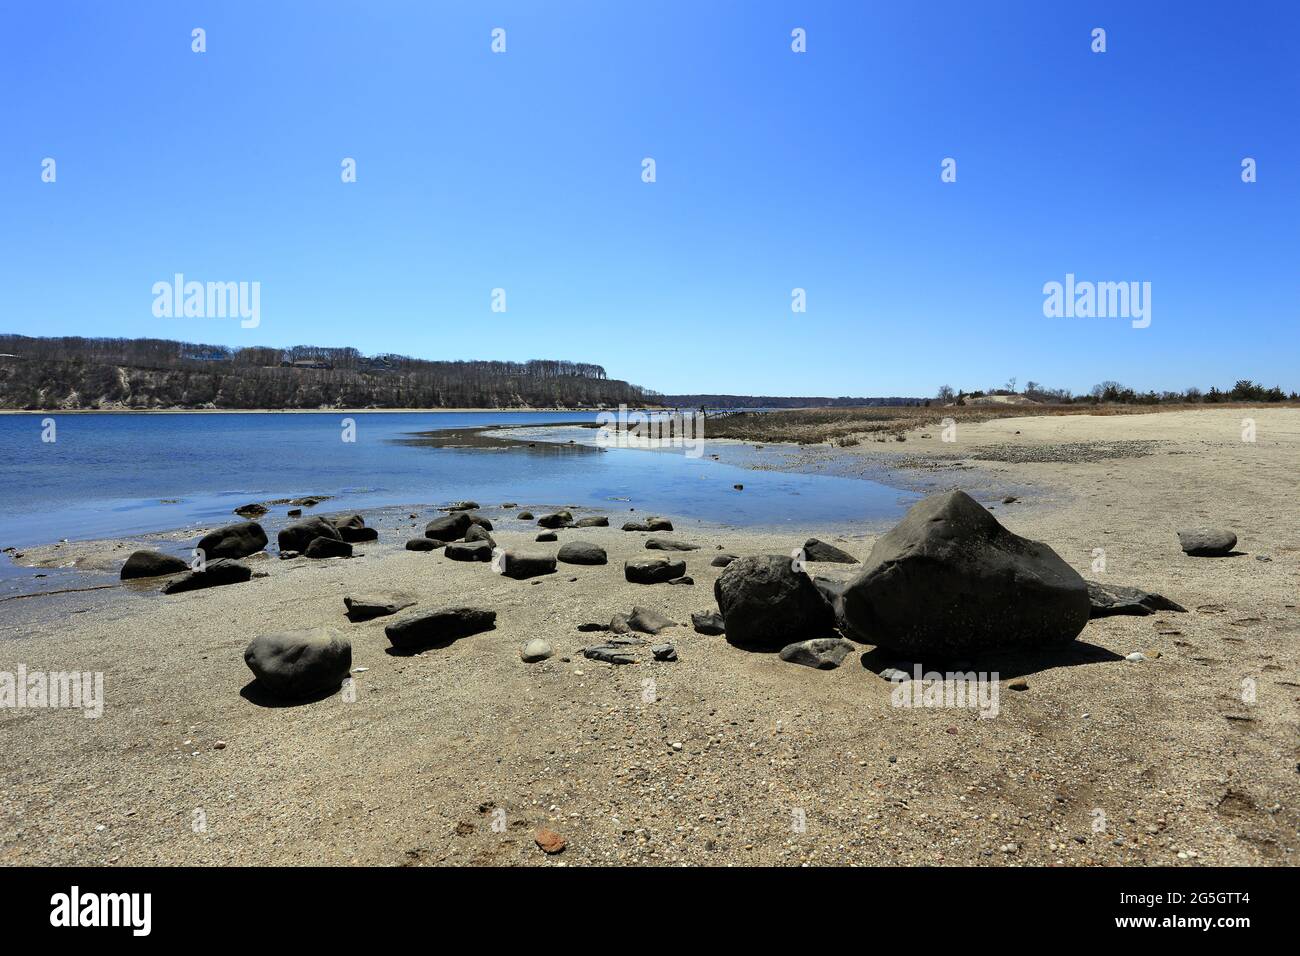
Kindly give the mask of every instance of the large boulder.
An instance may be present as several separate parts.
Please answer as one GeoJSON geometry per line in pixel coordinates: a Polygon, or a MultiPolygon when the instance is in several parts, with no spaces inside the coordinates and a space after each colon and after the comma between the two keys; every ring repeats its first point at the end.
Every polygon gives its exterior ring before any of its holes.
{"type": "Polygon", "coordinates": [[[778,555],[761,555],[739,558],[724,569],[714,583],[714,593],[724,620],[727,641],[742,647],[779,649],[797,640],[829,635],[835,621],[832,610],[807,575],[793,569],[791,557],[778,555]]]}
{"type": "Polygon", "coordinates": [[[124,580],[154,577],[189,572],[189,564],[182,558],[147,549],[134,551],[128,558],[121,569],[120,578],[124,580]]]}
{"type": "Polygon", "coordinates": [[[434,646],[444,646],[460,638],[494,628],[496,616],[496,611],[467,607],[453,607],[413,613],[388,624],[385,629],[385,634],[396,650],[411,651],[434,646]]]}
{"type": "Polygon", "coordinates": [[[1181,530],[1177,532],[1181,548],[1187,554],[1193,556],[1225,556],[1230,554],[1236,546],[1237,538],[1233,532],[1223,529],[1205,528],[1198,528],[1181,530]]]}
{"type": "Polygon", "coordinates": [[[342,540],[351,543],[361,543],[378,539],[378,531],[373,528],[366,527],[362,516],[357,513],[331,519],[342,540]]]}
{"type": "Polygon", "coordinates": [[[903,520],[877,541],[863,568],[843,590],[843,614],[848,627],[865,641],[915,655],[966,656],[972,653],[1059,645],[1074,640],[1089,620],[1090,604],[1085,580],[1047,545],[1014,535],[966,493],[956,490],[924,498],[910,509],[903,520]]]}
{"type": "Polygon", "coordinates": [[[409,539],[405,545],[405,549],[411,551],[431,551],[443,546],[444,542],[439,541],[425,537],[409,539]]]}
{"type": "Polygon", "coordinates": [[[466,543],[478,541],[482,541],[486,542],[493,547],[495,547],[495,541],[492,537],[489,530],[478,524],[472,524],[465,534],[464,540],[466,543]]]}
{"type": "Polygon", "coordinates": [[[252,571],[247,565],[232,559],[219,559],[212,561],[206,561],[202,571],[191,571],[165,585],[162,589],[163,594],[173,594],[211,587],[245,582],[251,579],[252,571]]]}
{"type": "Polygon", "coordinates": [[[644,584],[666,583],[685,574],[686,568],[685,562],[680,560],[674,561],[668,558],[630,560],[625,562],[625,578],[628,582],[644,584]]]}
{"type": "Polygon", "coordinates": [[[472,523],[468,515],[462,511],[434,519],[427,523],[425,530],[425,536],[432,539],[444,541],[454,541],[463,538],[472,523]]]}
{"type": "Polygon", "coordinates": [[[261,551],[266,547],[268,540],[263,528],[256,522],[248,521],[221,527],[203,536],[195,547],[201,550],[207,560],[222,558],[243,558],[261,551]]]}
{"type": "Polygon", "coordinates": [[[607,555],[605,549],[593,543],[581,541],[571,541],[566,543],[559,548],[557,555],[558,561],[569,564],[582,565],[603,565],[607,563],[607,555]]]}
{"type": "Polygon", "coordinates": [[[603,516],[590,516],[579,519],[572,525],[579,528],[590,527],[609,527],[609,521],[607,517],[603,516]]]}
{"type": "Polygon", "coordinates": [[[285,526],[278,534],[278,547],[281,552],[289,551],[304,552],[312,541],[319,537],[343,540],[333,523],[321,517],[314,516],[285,526]]]}
{"type": "Polygon", "coordinates": [[[647,518],[646,523],[648,530],[657,532],[664,531],[674,531],[672,522],[668,519],[662,517],[652,516],[647,518]]]}
{"type": "Polygon", "coordinates": [[[351,669],[352,651],[350,642],[333,628],[318,627],[261,635],[250,642],[244,653],[245,662],[265,690],[275,696],[287,699],[302,699],[330,692],[338,688],[347,677],[351,669]]]}

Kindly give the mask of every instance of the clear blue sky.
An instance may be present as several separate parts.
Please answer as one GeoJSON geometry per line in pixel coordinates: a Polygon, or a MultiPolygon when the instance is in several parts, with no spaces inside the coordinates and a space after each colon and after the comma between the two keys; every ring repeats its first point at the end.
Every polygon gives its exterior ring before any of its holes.
{"type": "Polygon", "coordinates": [[[611,375],[664,391],[834,395],[931,394],[939,384],[985,388],[1015,377],[1083,391],[1104,378],[1156,389],[1230,384],[1241,376],[1300,390],[1300,4],[1289,2],[617,2],[78,2],[9,0],[0,13],[0,332],[161,337],[234,345],[337,344],[435,358],[565,358],[603,363],[611,375]],[[261,327],[247,331],[230,319],[155,319],[151,286],[178,271],[192,279],[261,282],[261,327]],[[1152,282],[1152,326],[1134,330],[1126,319],[1045,319],[1042,286],[1070,272],[1085,280],[1152,282]],[[807,289],[807,314],[790,312],[791,288],[807,289]],[[358,183],[340,182],[342,158],[357,159],[358,183]],[[1258,183],[1242,184],[1240,161],[1257,159],[1258,183]],[[942,158],[957,159],[958,182],[940,182],[942,158]],[[790,51],[792,28],[806,28],[808,53],[790,51]],[[1092,54],[1090,31],[1107,29],[1107,53],[1092,54]],[[207,30],[207,53],[191,52],[191,28],[207,30]],[[506,29],[507,53],[490,52],[492,28],[506,29]],[[492,288],[506,289],[508,312],[489,310],[492,288]],[[42,158],[56,158],[57,182],[41,183],[42,158]],[[641,182],[641,160],[656,159],[657,183],[641,182]]]}

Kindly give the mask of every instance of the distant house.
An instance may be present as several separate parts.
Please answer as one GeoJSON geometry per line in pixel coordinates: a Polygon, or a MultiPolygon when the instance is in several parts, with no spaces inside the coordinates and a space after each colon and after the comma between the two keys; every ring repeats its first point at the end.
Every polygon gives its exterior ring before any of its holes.
{"type": "Polygon", "coordinates": [[[292,362],[292,367],[298,369],[329,370],[333,369],[332,363],[323,360],[315,359],[303,359],[292,362]]]}

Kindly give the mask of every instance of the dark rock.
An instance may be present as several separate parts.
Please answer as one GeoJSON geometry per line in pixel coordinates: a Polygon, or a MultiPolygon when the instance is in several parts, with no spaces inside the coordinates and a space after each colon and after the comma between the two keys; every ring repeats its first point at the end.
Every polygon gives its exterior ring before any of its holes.
{"type": "Polygon", "coordinates": [[[666,518],[658,517],[648,517],[646,522],[648,530],[657,532],[666,531],[673,531],[674,529],[672,522],[666,518]]]}
{"type": "Polygon", "coordinates": [[[444,547],[444,554],[449,560],[490,562],[492,558],[493,546],[484,540],[464,543],[450,542],[444,547]]]}
{"type": "Polygon", "coordinates": [[[625,579],[632,583],[649,584],[664,583],[684,575],[686,568],[685,562],[680,560],[676,561],[666,558],[632,560],[625,562],[625,579]]]}
{"type": "Polygon", "coordinates": [[[781,660],[818,669],[833,669],[839,666],[848,654],[855,651],[855,646],[847,640],[840,638],[818,638],[786,645],[779,653],[781,660]]]}
{"type": "Polygon", "coordinates": [[[414,605],[416,601],[415,596],[404,593],[393,593],[391,594],[366,594],[354,596],[345,596],[343,600],[347,611],[348,617],[355,622],[364,621],[379,617],[391,615],[414,605]]]}
{"type": "Polygon", "coordinates": [[[455,607],[412,613],[385,626],[385,634],[394,647],[403,650],[412,650],[431,646],[448,644],[460,638],[491,629],[495,627],[496,611],[466,607],[455,607]]]}
{"type": "Polygon", "coordinates": [[[163,594],[173,594],[211,587],[245,582],[251,579],[252,573],[248,566],[232,559],[219,559],[207,562],[203,571],[191,571],[165,585],[162,589],[163,594]]]}
{"type": "Polygon", "coordinates": [[[824,562],[854,564],[859,563],[857,558],[839,548],[815,538],[810,538],[804,543],[803,548],[805,560],[809,562],[824,562]]]}
{"type": "Polygon", "coordinates": [[[844,589],[843,614],[848,627],[865,641],[922,657],[1044,647],[1072,642],[1089,620],[1088,588],[1080,575],[1046,545],[1013,535],[965,492],[953,491],[928,497],[913,506],[901,522],[877,541],[863,569],[844,589]]]}
{"type": "Polygon", "coordinates": [[[128,558],[121,569],[120,576],[122,580],[154,577],[189,572],[189,564],[182,558],[147,549],[134,551],[128,558]]]}
{"type": "Polygon", "coordinates": [[[432,539],[444,541],[454,541],[463,538],[472,524],[468,515],[462,512],[452,514],[436,518],[427,523],[425,529],[425,536],[432,539]]]}
{"type": "Polygon", "coordinates": [[[570,526],[573,521],[573,517],[572,513],[566,510],[543,516],[537,520],[539,526],[550,529],[566,527],[570,526]]]}
{"type": "Polygon", "coordinates": [[[1093,581],[1086,581],[1091,607],[1090,618],[1098,618],[1116,615],[1127,615],[1144,616],[1160,611],[1185,612],[1186,608],[1158,594],[1151,594],[1136,588],[1116,585],[1103,584],[1093,581]]]}
{"type": "Polygon", "coordinates": [[[250,519],[258,518],[266,514],[268,510],[265,506],[259,503],[249,503],[233,509],[233,513],[245,518],[250,519]]]}
{"type": "Polygon", "coordinates": [[[409,539],[405,546],[406,550],[417,551],[431,551],[441,547],[444,543],[425,537],[409,539]]]}
{"type": "Polygon", "coordinates": [[[294,518],[301,517],[302,513],[302,509],[298,508],[294,508],[287,511],[287,517],[294,518]]]}
{"type": "Polygon", "coordinates": [[[359,514],[349,514],[327,519],[333,524],[335,528],[341,531],[344,529],[359,529],[365,527],[365,522],[363,516],[359,514]]]}
{"type": "Polygon", "coordinates": [[[465,511],[472,511],[477,510],[480,506],[476,501],[462,501],[453,504],[442,509],[450,512],[465,511]]]}
{"type": "Polygon", "coordinates": [[[334,538],[318,537],[310,542],[302,553],[304,557],[312,559],[321,559],[339,557],[351,557],[353,552],[352,544],[334,538]]]}
{"type": "Polygon", "coordinates": [[[515,516],[521,520],[530,521],[534,519],[533,513],[529,511],[521,511],[515,516]]]}
{"type": "Polygon", "coordinates": [[[292,560],[301,557],[300,552],[294,551],[279,551],[278,554],[280,560],[292,560]]]}
{"type": "Polygon", "coordinates": [[[489,532],[493,530],[493,523],[488,519],[480,515],[472,514],[469,517],[472,524],[480,527],[489,532]]]}
{"type": "Polygon", "coordinates": [[[292,551],[305,552],[307,547],[315,538],[324,537],[342,541],[341,536],[333,524],[321,517],[315,516],[287,525],[278,534],[278,546],[280,551],[292,551]]]}
{"type": "Polygon", "coordinates": [[[668,583],[671,585],[688,586],[693,586],[695,582],[691,576],[687,576],[683,576],[671,579],[668,583]]]}
{"type": "Polygon", "coordinates": [[[505,576],[514,579],[525,579],[556,572],[556,557],[545,554],[529,554],[506,550],[504,554],[501,573],[505,576]]]}
{"type": "Polygon", "coordinates": [[[673,644],[660,644],[651,647],[651,653],[656,661],[667,662],[674,662],[678,660],[678,654],[673,644]]]}
{"type": "Polygon", "coordinates": [[[609,629],[608,625],[597,623],[585,623],[577,625],[577,630],[580,632],[591,632],[606,631],[609,629]]]}
{"type": "Polygon", "coordinates": [[[557,541],[558,537],[554,531],[547,531],[539,533],[534,540],[539,543],[552,543],[557,541]]]}
{"type": "Polygon", "coordinates": [[[489,543],[492,547],[496,546],[495,542],[488,530],[478,524],[473,524],[465,534],[464,539],[465,543],[480,541],[489,543]]]}
{"type": "MultiPolygon", "coordinates": [[[[662,630],[677,625],[673,621],[657,611],[640,606],[634,606],[631,615],[626,618],[627,625],[630,629],[640,632],[656,635],[662,630]]],[[[614,630],[613,623],[610,630],[614,630]]]]}
{"type": "Polygon", "coordinates": [[[687,551],[698,550],[700,546],[670,539],[656,538],[651,538],[646,540],[645,545],[646,549],[668,551],[687,551]]]}
{"type": "Polygon", "coordinates": [[[333,497],[329,495],[324,495],[320,496],[307,496],[291,499],[288,504],[307,507],[313,507],[320,503],[333,497]]]}
{"type": "Polygon", "coordinates": [[[574,527],[606,527],[610,524],[608,518],[603,516],[593,516],[579,519],[574,523],[574,527]]]}
{"type": "Polygon", "coordinates": [[[737,560],[738,556],[726,552],[715,555],[712,559],[710,563],[712,567],[726,567],[733,561],[737,560]]]}
{"type": "Polygon", "coordinates": [[[855,636],[844,617],[844,610],[843,593],[848,583],[819,576],[812,576],[811,580],[821,595],[832,608],[835,618],[836,627],[850,637],[855,636]]]}
{"type": "Polygon", "coordinates": [[[517,503],[513,502],[505,502],[507,503],[502,503],[500,507],[503,509],[511,509],[517,507],[517,503]]]}
{"type": "Polygon", "coordinates": [[[794,571],[790,557],[775,555],[741,557],[727,566],[715,582],[714,590],[724,621],[728,641],[739,646],[761,648],[779,648],[791,643],[792,637],[825,636],[835,624],[833,612],[806,574],[794,571]]]}
{"type": "Polygon", "coordinates": [[[240,558],[249,556],[263,550],[268,542],[265,532],[258,523],[250,521],[234,524],[216,529],[201,538],[196,547],[203,552],[205,559],[209,560],[221,558],[240,558]]]}
{"type": "Polygon", "coordinates": [[[354,543],[360,543],[378,540],[379,535],[377,529],[366,527],[343,527],[338,529],[340,536],[345,542],[354,543]]]}
{"type": "Polygon", "coordinates": [[[743,484],[738,483],[733,485],[734,490],[743,490],[743,484]]]}
{"type": "Polygon", "coordinates": [[[583,649],[584,656],[590,659],[617,665],[636,664],[636,657],[620,647],[611,645],[599,645],[583,649]]]}
{"type": "Polygon", "coordinates": [[[707,635],[722,635],[725,631],[725,626],[722,616],[716,611],[693,612],[691,618],[693,627],[696,632],[707,635]]]}
{"type": "Polygon", "coordinates": [[[651,529],[647,523],[639,521],[630,521],[622,524],[622,531],[650,531],[651,529]]]}
{"type": "Polygon", "coordinates": [[[1237,538],[1235,534],[1224,529],[1197,528],[1177,531],[1181,548],[1186,554],[1194,556],[1224,556],[1230,554],[1236,546],[1237,538]]]}
{"type": "Polygon", "coordinates": [[[570,541],[560,547],[557,554],[557,559],[563,563],[579,565],[603,565],[607,563],[607,555],[604,549],[593,543],[581,541],[570,541]]]}
{"type": "Polygon", "coordinates": [[[287,699],[302,699],[334,691],[349,676],[352,660],[351,643],[333,628],[318,627],[261,635],[250,642],[244,653],[245,662],[265,690],[275,696],[287,699]]]}

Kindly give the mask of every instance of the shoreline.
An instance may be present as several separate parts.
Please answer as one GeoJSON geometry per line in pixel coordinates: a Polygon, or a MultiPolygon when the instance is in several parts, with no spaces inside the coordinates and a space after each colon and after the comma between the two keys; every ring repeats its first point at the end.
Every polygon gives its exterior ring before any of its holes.
{"type": "MultiPolygon", "coordinates": [[[[0,864],[563,865],[1295,865],[1300,814],[1294,802],[1300,683],[1300,534],[1294,526],[1294,463],[1300,459],[1300,411],[1259,412],[1256,442],[1242,442],[1236,409],[1156,416],[1025,418],[958,427],[958,450],[919,434],[887,450],[934,466],[917,474],[940,487],[983,473],[1027,489],[1019,502],[992,502],[994,516],[1013,532],[1046,543],[1083,576],[1164,594],[1187,612],[1096,619],[1061,653],[973,661],[998,679],[1000,712],[990,720],[961,707],[899,709],[879,668],[895,658],[863,644],[835,670],[812,670],[693,631],[690,614],[714,608],[715,553],[786,554],[810,529],[742,530],[679,521],[667,536],[700,546],[681,555],[694,586],[629,584],[622,561],[649,556],[646,533],[608,528],[560,529],[558,541],[588,540],[607,550],[609,562],[518,581],[494,574],[487,565],[402,549],[427,516],[400,519],[350,559],[252,559],[263,578],[166,597],[151,583],[4,603],[10,638],[0,642],[0,668],[104,673],[104,716],[91,721],[74,712],[0,710],[0,730],[21,747],[22,758],[0,761],[0,864]],[[242,650],[256,634],[313,626],[338,628],[353,644],[353,693],[290,706],[263,706],[252,696],[242,650]],[[414,595],[419,609],[469,605],[495,610],[496,628],[409,656],[391,654],[382,619],[349,624],[343,596],[396,590],[414,595]],[[614,666],[582,656],[596,636],[578,629],[641,605],[677,623],[658,638],[674,643],[679,660],[614,666]],[[1226,525],[1240,537],[1236,556],[1198,559],[1181,553],[1174,530],[1189,523],[1226,525]],[[518,648],[538,636],[554,645],[552,660],[524,665],[518,648]],[[542,854],[531,837],[544,825],[569,842],[558,857],[542,854]],[[205,814],[206,830],[191,827],[196,807],[205,814]],[[789,826],[797,808],[807,827],[789,826]]],[[[802,467],[876,468],[880,446],[791,453],[802,467]]],[[[554,554],[555,545],[536,543],[537,524],[493,513],[493,537],[505,548],[554,554]]],[[[823,536],[862,560],[876,534],[823,536]]],[[[819,564],[815,573],[843,579],[855,566],[819,564]]]]}

